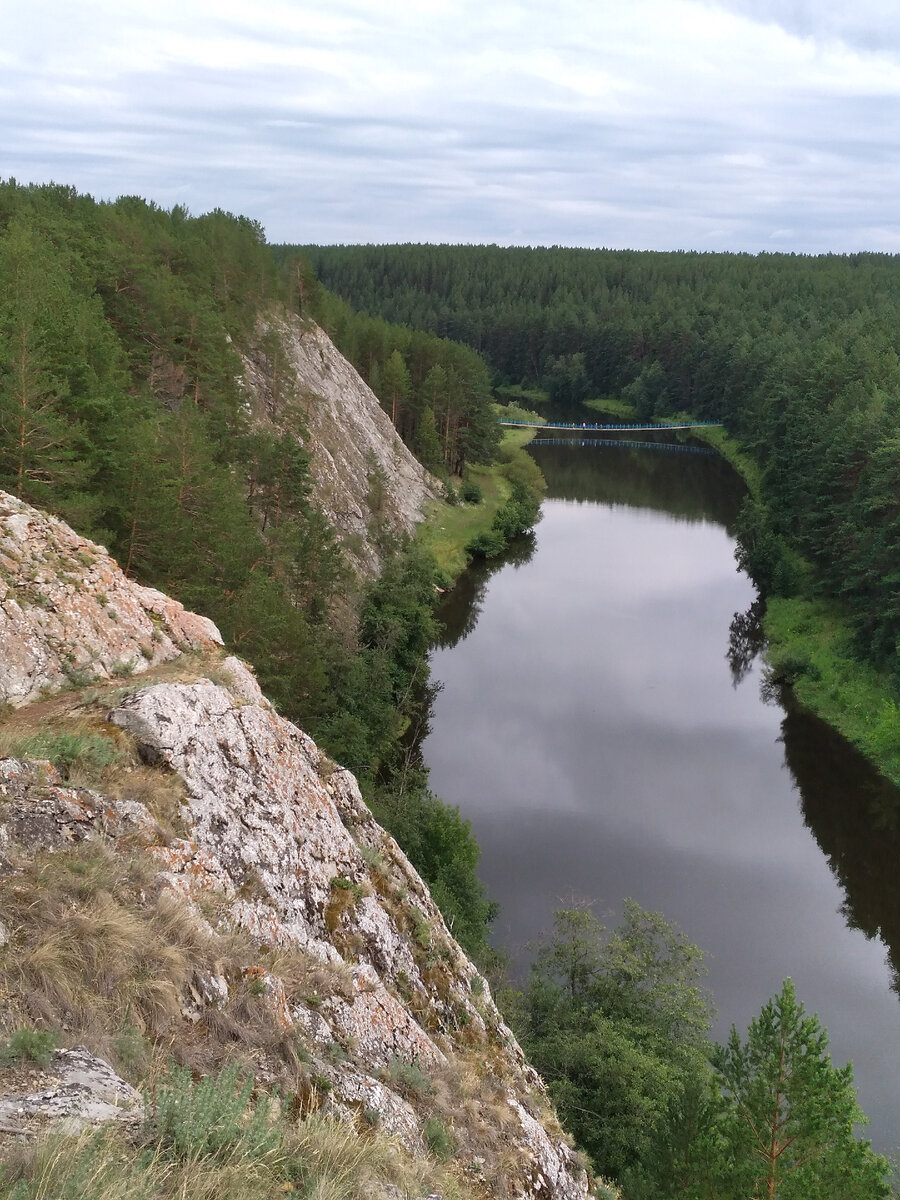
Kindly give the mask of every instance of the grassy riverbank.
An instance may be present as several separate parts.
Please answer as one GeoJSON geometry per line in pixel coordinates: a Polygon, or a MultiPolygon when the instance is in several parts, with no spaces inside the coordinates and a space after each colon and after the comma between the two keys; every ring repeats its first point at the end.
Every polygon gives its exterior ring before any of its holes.
{"type": "MultiPolygon", "coordinates": [[[[808,585],[802,595],[768,597],[763,624],[767,642],[765,658],[770,676],[789,685],[799,703],[839,731],[865,755],[880,772],[900,787],[900,711],[892,679],[854,654],[853,633],[848,615],[839,603],[814,597],[808,585]]],[[[754,499],[762,499],[759,466],[737,440],[720,427],[701,427],[690,433],[718,450],[740,474],[754,499]]],[[[607,399],[588,402],[587,407],[628,420],[638,419],[634,407],[622,401],[607,399]]],[[[812,566],[798,561],[797,579],[813,582],[812,566]]],[[[659,422],[678,421],[686,414],[676,414],[659,422]]]]}
{"type": "MultiPolygon", "coordinates": [[[[535,436],[535,429],[504,429],[498,461],[488,466],[471,464],[467,467],[466,482],[477,484],[481,491],[481,500],[475,504],[460,501],[454,505],[442,500],[432,502],[417,535],[417,540],[432,553],[440,568],[450,582],[458,577],[468,564],[469,558],[465,548],[476,536],[490,532],[496,515],[512,495],[513,485],[510,477],[517,461],[526,458],[523,448],[535,436]]],[[[519,417],[543,423],[545,418],[525,410],[516,410],[519,417]]],[[[511,416],[508,410],[503,409],[504,416],[511,416]]]]}
{"type": "Polygon", "coordinates": [[[802,596],[798,597],[773,597],[768,600],[764,626],[767,642],[766,658],[771,676],[790,682],[795,697],[803,706],[833,726],[850,741],[891,781],[900,787],[900,715],[891,678],[858,658],[853,653],[852,631],[844,612],[833,602],[802,596]]]}
{"type": "MultiPolygon", "coordinates": [[[[828,723],[850,741],[892,782],[900,787],[900,720],[895,687],[889,675],[860,659],[855,652],[853,631],[847,611],[837,602],[812,596],[814,573],[811,565],[797,557],[796,577],[803,595],[767,597],[763,625],[767,643],[765,658],[770,676],[791,686],[794,695],[801,705],[828,723]]],[[[759,467],[741,445],[722,428],[703,428],[691,432],[720,451],[742,476],[754,498],[762,499],[759,467]]]]}

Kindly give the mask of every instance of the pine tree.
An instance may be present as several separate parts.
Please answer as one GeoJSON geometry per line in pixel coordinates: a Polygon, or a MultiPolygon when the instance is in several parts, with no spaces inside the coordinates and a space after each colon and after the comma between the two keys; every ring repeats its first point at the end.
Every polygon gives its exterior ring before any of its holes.
{"type": "Polygon", "coordinates": [[[853,1126],[866,1121],[857,1101],[851,1065],[835,1069],[828,1053],[828,1035],[816,1016],[807,1015],[789,978],[749,1027],[747,1038],[743,1043],[733,1027],[727,1045],[719,1048],[714,1061],[730,1111],[725,1127],[733,1195],[761,1200],[872,1200],[890,1195],[887,1161],[873,1152],[868,1142],[856,1139],[853,1126]]]}

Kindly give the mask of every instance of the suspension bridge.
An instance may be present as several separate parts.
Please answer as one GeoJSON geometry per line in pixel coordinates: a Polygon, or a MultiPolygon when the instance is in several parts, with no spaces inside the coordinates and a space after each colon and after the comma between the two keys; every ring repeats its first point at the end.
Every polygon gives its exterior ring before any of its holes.
{"type": "Polygon", "coordinates": [[[546,423],[506,420],[500,419],[499,424],[504,427],[513,428],[532,428],[544,431],[559,430],[586,431],[626,431],[669,430],[717,427],[724,425],[722,421],[696,421],[681,423],[659,424],[650,423],[642,424],[629,423],[609,424],[577,423],[546,423]]]}

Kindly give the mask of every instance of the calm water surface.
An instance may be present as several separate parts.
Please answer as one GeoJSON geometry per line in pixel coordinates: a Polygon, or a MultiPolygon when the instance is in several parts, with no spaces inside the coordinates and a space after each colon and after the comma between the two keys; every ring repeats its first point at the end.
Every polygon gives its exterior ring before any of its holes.
{"type": "Polygon", "coordinates": [[[763,698],[754,653],[753,586],[733,563],[733,526],[743,485],[723,461],[713,456],[600,446],[534,446],[532,451],[550,483],[541,523],[504,566],[469,573],[445,604],[446,635],[432,656],[433,676],[442,683],[423,748],[434,790],[470,819],[483,851],[481,876],[502,907],[495,937],[524,969],[529,941],[549,929],[554,909],[571,900],[590,900],[606,923],[617,923],[624,896],[664,913],[707,952],[708,980],[719,1014],[715,1034],[723,1038],[732,1022],[742,1030],[789,974],[808,1009],[817,1011],[830,1033],[833,1059],[853,1062],[861,1101],[872,1121],[868,1134],[880,1151],[893,1154],[900,1144],[900,1008],[886,946],[900,947],[900,794],[875,778],[849,746],[820,723],[763,698]]]}

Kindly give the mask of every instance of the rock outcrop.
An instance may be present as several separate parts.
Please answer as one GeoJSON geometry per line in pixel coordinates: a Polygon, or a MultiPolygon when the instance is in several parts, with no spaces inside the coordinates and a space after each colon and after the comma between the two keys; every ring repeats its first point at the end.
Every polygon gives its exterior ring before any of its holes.
{"type": "Polygon", "coordinates": [[[68,526],[5,493],[0,493],[0,700],[17,706],[34,700],[47,690],[142,672],[178,656],[186,648],[206,650],[222,644],[221,636],[212,621],[185,611],[182,605],[161,593],[128,580],[104,548],[77,536],[68,526]]]}
{"type": "MultiPolygon", "coordinates": [[[[499,1196],[583,1200],[588,1180],[560,1131],[540,1078],[527,1062],[491,998],[489,987],[453,938],[425,886],[394,840],[375,822],[352,775],[331,762],[306,734],[273,711],[245,664],[217,653],[214,627],[126,580],[101,549],[81,540],[60,523],[0,495],[0,545],[5,565],[0,700],[24,701],[66,677],[67,654],[101,677],[116,673],[112,664],[128,654],[142,671],[180,653],[178,642],[208,649],[207,665],[188,680],[132,679],[90,689],[97,727],[130,747],[143,763],[123,770],[179,778],[179,812],[166,818],[129,789],[74,786],[45,762],[0,759],[0,883],[25,875],[38,854],[70,854],[79,846],[101,844],[141,863],[129,922],[163,897],[183,907],[208,952],[202,963],[172,977],[181,990],[168,1044],[224,1029],[250,1053],[248,1006],[264,1013],[268,1032],[254,1052],[261,1075],[278,1084],[278,1045],[302,1046],[312,1102],[341,1120],[375,1122],[415,1154],[425,1153],[429,1114],[439,1107],[476,1186],[499,1196]],[[216,947],[237,936],[243,939],[243,959],[216,947]],[[60,555],[72,580],[58,579],[60,555]],[[111,603],[121,619],[105,616],[111,603]]],[[[62,1068],[74,1049],[53,1065],[53,1080],[26,1095],[46,1095],[65,1115],[91,1121],[137,1109],[130,1092],[78,1106],[62,1068]]],[[[23,935],[4,911],[0,885],[0,973],[13,970],[23,935]]],[[[19,1106],[25,1133],[43,1101],[0,1097],[0,1120],[19,1106]]]]}
{"type": "Polygon", "coordinates": [[[55,1051],[45,1069],[28,1071],[27,1076],[29,1090],[0,1099],[0,1133],[23,1136],[39,1134],[50,1129],[65,1133],[79,1133],[83,1129],[113,1122],[129,1125],[139,1123],[143,1115],[143,1101],[140,1093],[120,1078],[106,1061],[92,1054],[84,1045],[55,1051]]]}
{"type": "Polygon", "coordinates": [[[338,532],[350,560],[363,578],[378,574],[383,556],[380,541],[411,533],[422,518],[426,502],[441,493],[441,485],[415,458],[401,440],[374,393],[319,326],[295,316],[274,313],[261,320],[254,345],[245,356],[245,390],[256,418],[284,427],[289,399],[306,428],[305,446],[310,451],[314,501],[338,532]],[[277,381],[272,338],[291,375],[290,386],[277,381]]]}

